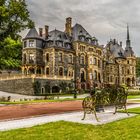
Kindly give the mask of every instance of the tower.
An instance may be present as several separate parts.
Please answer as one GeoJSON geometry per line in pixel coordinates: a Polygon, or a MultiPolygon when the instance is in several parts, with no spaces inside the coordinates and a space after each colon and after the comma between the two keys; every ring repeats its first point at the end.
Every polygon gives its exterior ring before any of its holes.
{"type": "Polygon", "coordinates": [[[131,47],[131,43],[129,33],[129,26],[127,24],[127,38],[126,43],[126,47],[131,47]]]}

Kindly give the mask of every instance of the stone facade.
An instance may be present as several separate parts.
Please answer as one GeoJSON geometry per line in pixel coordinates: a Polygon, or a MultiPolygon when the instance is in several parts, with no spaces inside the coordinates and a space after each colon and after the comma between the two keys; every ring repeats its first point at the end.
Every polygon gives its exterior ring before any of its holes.
{"type": "Polygon", "coordinates": [[[75,24],[72,28],[72,19],[67,17],[65,27],[65,31],[63,32],[55,29],[55,30],[49,32],[49,27],[45,25],[45,34],[42,28],[39,29],[39,35],[35,28],[31,29],[23,40],[22,63],[22,73],[25,75],[33,74],[36,76],[43,75],[45,79],[52,81],[53,79],[53,84],[57,83],[62,80],[67,82],[68,81],[74,81],[75,85],[75,88],[80,89],[87,89],[92,88],[95,84],[100,87],[106,84],[116,84],[120,85],[125,84],[132,87],[136,85],[136,58],[132,49],[131,44],[129,37],[129,29],[127,26],[127,37],[126,46],[124,50],[122,47],[122,43],[118,43],[115,39],[111,40],[104,46],[99,45],[98,41],[96,37],[92,37],[80,24],[75,24]]]}

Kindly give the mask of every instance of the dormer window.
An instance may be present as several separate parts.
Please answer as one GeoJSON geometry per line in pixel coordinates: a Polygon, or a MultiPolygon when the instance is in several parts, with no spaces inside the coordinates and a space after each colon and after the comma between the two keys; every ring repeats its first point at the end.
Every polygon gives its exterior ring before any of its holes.
{"type": "Polygon", "coordinates": [[[29,47],[35,47],[35,43],[34,40],[29,40],[29,47]]]}

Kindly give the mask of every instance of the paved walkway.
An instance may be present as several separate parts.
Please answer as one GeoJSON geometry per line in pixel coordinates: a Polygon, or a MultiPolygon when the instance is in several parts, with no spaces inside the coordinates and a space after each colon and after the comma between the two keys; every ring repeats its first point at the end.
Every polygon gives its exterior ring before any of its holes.
{"type": "MultiPolygon", "coordinates": [[[[4,131],[14,129],[20,128],[31,127],[37,125],[46,124],[44,123],[54,122],[62,120],[66,121],[75,122],[86,124],[92,124],[94,125],[103,124],[114,121],[134,116],[134,114],[130,114],[130,116],[129,116],[125,113],[121,113],[113,114],[114,108],[106,108],[105,112],[99,113],[97,113],[98,119],[99,117],[100,122],[97,122],[94,115],[90,114],[88,114],[85,120],[81,120],[81,119],[83,116],[83,111],[74,112],[68,113],[59,114],[51,115],[46,115],[35,117],[26,118],[17,120],[1,121],[0,124],[0,131],[4,131]]],[[[133,105],[129,105],[128,108],[140,107],[140,104],[131,104],[133,105]]]]}
{"type": "MultiPolygon", "coordinates": [[[[6,97],[11,96],[11,100],[14,101],[12,100],[19,101],[20,99],[24,100],[25,99],[31,99],[31,100],[39,98],[37,99],[44,99],[44,96],[35,96],[23,95],[19,94],[11,93],[0,91],[0,97],[6,97]]],[[[60,96],[59,99],[73,98],[73,94],[72,96],[60,96]]],[[[88,96],[88,94],[84,94],[82,95],[78,95],[78,98],[83,98],[87,96],[88,96]]],[[[57,100],[57,97],[56,98],[57,100]]]]}

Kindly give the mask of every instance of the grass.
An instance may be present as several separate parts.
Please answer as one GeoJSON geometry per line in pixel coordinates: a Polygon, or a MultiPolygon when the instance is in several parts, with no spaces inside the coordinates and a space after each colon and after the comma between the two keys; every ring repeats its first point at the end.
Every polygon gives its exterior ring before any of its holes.
{"type": "Polygon", "coordinates": [[[15,104],[28,104],[37,103],[41,103],[54,102],[59,102],[70,101],[83,100],[83,98],[73,99],[75,98],[72,99],[68,98],[64,98],[66,99],[61,99],[47,100],[37,100],[27,101],[23,101],[9,102],[0,102],[0,104],[4,104],[8,105],[15,104]]]}
{"type": "MultiPolygon", "coordinates": [[[[127,109],[127,110],[129,113],[140,114],[140,107],[135,108],[127,109]]],[[[121,112],[123,112],[122,110],[121,112]]]]}
{"type": "Polygon", "coordinates": [[[61,121],[53,123],[49,123],[44,125],[36,126],[29,128],[20,129],[9,131],[4,132],[0,132],[0,140],[139,140],[140,138],[140,125],[139,121],[140,119],[140,115],[127,119],[125,119],[118,121],[114,122],[103,125],[94,126],[92,125],[74,123],[61,121]]]}
{"type": "Polygon", "coordinates": [[[140,95],[130,95],[126,98],[131,99],[140,99],[140,95]]]}

